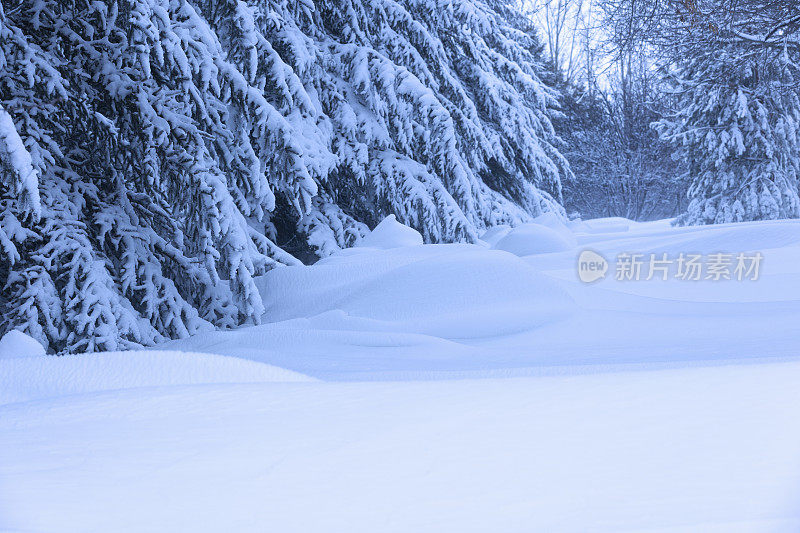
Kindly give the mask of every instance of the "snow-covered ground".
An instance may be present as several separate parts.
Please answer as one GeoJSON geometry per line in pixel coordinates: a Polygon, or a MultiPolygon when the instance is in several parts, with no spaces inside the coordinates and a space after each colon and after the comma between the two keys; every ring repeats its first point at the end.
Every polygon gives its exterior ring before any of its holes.
{"type": "Polygon", "coordinates": [[[536,225],[491,230],[482,245],[421,245],[413,232],[388,219],[359,248],[348,250],[312,266],[278,268],[259,281],[267,307],[264,324],[229,332],[213,332],[159,346],[159,350],[52,358],[40,355],[20,337],[0,344],[0,530],[21,531],[700,531],[799,531],[800,519],[800,222],[786,221],[686,228],[608,219],[564,225],[546,216],[536,225]],[[763,253],[758,281],[616,281],[613,262],[618,253],[711,253],[763,253]],[[585,285],[576,275],[576,258],[588,248],[612,261],[605,280],[585,285]]]}

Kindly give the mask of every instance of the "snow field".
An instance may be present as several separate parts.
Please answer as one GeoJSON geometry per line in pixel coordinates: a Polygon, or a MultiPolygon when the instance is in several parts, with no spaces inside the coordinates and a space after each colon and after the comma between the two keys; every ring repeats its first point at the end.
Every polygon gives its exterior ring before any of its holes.
{"type": "Polygon", "coordinates": [[[795,411],[800,399],[800,363],[536,378],[384,383],[233,384],[112,391],[13,404],[0,408],[0,487],[0,528],[32,531],[453,531],[796,531],[800,524],[800,432],[795,411]]]}
{"type": "Polygon", "coordinates": [[[564,224],[546,217],[528,226],[492,229],[477,245],[425,245],[394,220],[384,221],[368,247],[346,250],[309,267],[281,267],[256,281],[266,304],[265,324],[231,331],[207,332],[146,351],[57,358],[0,356],[0,529],[43,531],[583,531],[780,532],[800,529],[800,426],[795,415],[800,398],[800,222],[785,221],[684,228],[612,219],[564,224]],[[613,260],[617,253],[760,252],[765,256],[759,281],[616,281],[612,276],[591,285],[582,284],[575,273],[576,256],[587,247],[613,260]],[[496,246],[514,236],[519,256],[496,246]],[[570,246],[560,249],[542,237],[556,234],[570,246]]]}

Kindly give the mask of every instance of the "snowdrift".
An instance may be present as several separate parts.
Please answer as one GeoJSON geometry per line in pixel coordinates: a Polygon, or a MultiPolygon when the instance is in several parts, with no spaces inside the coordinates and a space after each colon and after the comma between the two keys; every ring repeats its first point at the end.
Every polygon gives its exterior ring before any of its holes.
{"type": "Polygon", "coordinates": [[[522,256],[546,253],[562,252],[572,249],[576,244],[575,238],[570,234],[537,224],[527,224],[511,230],[495,243],[494,249],[506,251],[518,256],[522,256]]]}
{"type": "MultiPolygon", "coordinates": [[[[354,248],[321,260],[312,266],[275,269],[258,281],[266,309],[266,321],[273,322],[337,311],[349,316],[392,324],[393,330],[451,338],[470,338],[531,329],[569,315],[575,309],[570,296],[554,282],[512,254],[489,250],[481,246],[457,244],[420,246],[422,239],[415,231],[399,224],[391,217],[383,221],[364,241],[370,248],[354,248]]],[[[542,233],[525,233],[529,242],[542,243],[542,233]]]]}
{"type": "MultiPolygon", "coordinates": [[[[667,220],[650,223],[623,222],[629,230],[617,232],[624,219],[586,221],[594,229],[570,232],[578,245],[567,250],[518,256],[487,247],[494,238],[516,232],[525,246],[535,247],[538,233],[521,228],[496,228],[484,236],[482,245],[411,245],[388,239],[383,249],[356,248],[332,256],[311,267],[291,267],[274,271],[258,282],[269,305],[265,324],[232,332],[214,332],[167,344],[164,348],[213,353],[224,345],[226,354],[275,365],[326,380],[425,379],[467,377],[544,375],[615,369],[651,369],[685,365],[796,357],[800,316],[800,221],[765,222],[697,228],[674,228],[667,220]],[[611,261],[619,252],[661,253],[762,251],[765,263],[758,282],[615,281],[613,268],[604,280],[587,287],[576,278],[576,258],[583,248],[594,249],[611,261]],[[709,331],[726,332],[724,341],[709,331]]],[[[546,218],[538,227],[563,232],[565,225],[546,218]]]]}
{"type": "Polygon", "coordinates": [[[187,353],[175,351],[143,350],[144,351],[112,352],[63,356],[49,356],[18,358],[0,358],[0,404],[109,390],[145,387],[161,387],[215,383],[288,382],[314,381],[314,379],[289,370],[237,358],[205,353],[187,353]]]}

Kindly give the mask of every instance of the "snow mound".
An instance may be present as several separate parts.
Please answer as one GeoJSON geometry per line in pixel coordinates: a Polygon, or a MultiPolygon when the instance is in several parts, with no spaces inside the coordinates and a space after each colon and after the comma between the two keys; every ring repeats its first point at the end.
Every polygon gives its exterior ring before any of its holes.
{"type": "Polygon", "coordinates": [[[207,353],[192,353],[172,351],[143,350],[138,351],[97,353],[55,357],[20,358],[0,360],[0,404],[28,401],[52,397],[101,391],[144,387],[222,383],[290,382],[314,381],[314,379],[292,371],[269,365],[226,356],[207,353]]]}
{"type": "Polygon", "coordinates": [[[17,330],[10,330],[0,340],[0,359],[21,358],[36,357],[45,355],[45,349],[39,342],[22,332],[17,330]]]}
{"type": "Polygon", "coordinates": [[[512,229],[509,225],[502,224],[488,228],[480,238],[483,241],[493,247],[497,242],[508,234],[512,229]]]}
{"type": "Polygon", "coordinates": [[[473,245],[455,244],[384,250],[358,254],[345,254],[329,257],[309,267],[275,269],[258,281],[267,310],[266,319],[272,322],[295,318],[309,317],[338,309],[351,316],[391,322],[395,331],[435,335],[447,338],[466,338],[504,333],[534,328],[548,321],[557,320],[573,310],[572,300],[558,284],[513,255],[473,245]]]}
{"type": "Polygon", "coordinates": [[[481,235],[480,240],[486,243],[491,247],[495,247],[498,242],[505,237],[521,228],[526,228],[529,226],[543,226],[549,228],[562,236],[571,243],[571,247],[575,245],[572,229],[554,212],[547,212],[533,219],[530,223],[514,228],[505,224],[496,225],[489,228],[481,235]]]}
{"type": "Polygon", "coordinates": [[[572,232],[569,228],[566,223],[559,215],[552,211],[543,214],[533,219],[532,223],[534,223],[548,227],[562,234],[571,234],[572,232]]]}
{"type": "Polygon", "coordinates": [[[395,215],[392,214],[383,219],[368,235],[363,238],[359,244],[360,247],[387,249],[423,245],[423,239],[420,233],[413,229],[400,223],[396,219],[395,215]]]}
{"type": "Polygon", "coordinates": [[[574,232],[589,233],[620,233],[629,231],[637,223],[628,219],[621,217],[605,217],[607,218],[592,219],[584,221],[573,221],[568,225],[574,232]]]}
{"type": "Polygon", "coordinates": [[[576,241],[565,226],[562,232],[547,226],[535,223],[530,223],[513,228],[509,233],[497,241],[493,248],[503,250],[519,256],[568,251],[576,246],[576,241]]]}

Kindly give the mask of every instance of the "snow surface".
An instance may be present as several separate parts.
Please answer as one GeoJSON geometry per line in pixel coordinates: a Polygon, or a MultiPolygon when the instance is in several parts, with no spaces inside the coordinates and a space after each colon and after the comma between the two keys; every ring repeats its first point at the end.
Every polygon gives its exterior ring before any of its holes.
{"type": "MultiPolygon", "coordinates": [[[[614,219],[569,223],[544,219],[537,223],[575,244],[568,249],[520,256],[481,245],[412,245],[350,249],[311,266],[278,268],[257,281],[267,308],[264,325],[225,332],[211,332],[164,344],[158,349],[209,354],[155,351],[0,360],[0,530],[51,531],[791,531],[800,530],[800,353],[800,221],[781,221],[684,228],[614,219]],[[759,252],[765,255],[758,282],[615,281],[613,276],[590,285],[580,283],[575,272],[577,253],[587,247],[611,259],[618,253],[759,252]]],[[[513,233],[538,240],[545,231],[504,228],[482,239],[490,247],[513,233]]]]}
{"type": "Polygon", "coordinates": [[[216,383],[286,382],[317,381],[299,373],[265,364],[259,364],[238,358],[206,353],[186,353],[175,351],[144,350],[127,352],[111,352],[58,357],[48,356],[0,360],[0,404],[28,401],[84,393],[119,389],[216,383]]]}

